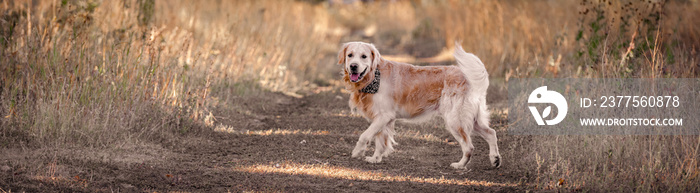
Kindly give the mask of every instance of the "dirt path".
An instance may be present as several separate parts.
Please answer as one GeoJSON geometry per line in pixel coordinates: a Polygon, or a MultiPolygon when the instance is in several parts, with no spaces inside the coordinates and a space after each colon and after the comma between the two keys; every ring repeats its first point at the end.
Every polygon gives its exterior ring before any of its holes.
{"type": "Polygon", "coordinates": [[[17,150],[3,150],[0,162],[22,161],[27,162],[27,166],[38,165],[43,167],[32,171],[25,171],[17,164],[0,172],[5,190],[34,192],[48,190],[73,191],[155,191],[170,190],[203,192],[244,191],[346,191],[350,192],[377,191],[403,192],[412,191],[430,192],[455,191],[509,191],[527,189],[527,170],[518,164],[511,162],[509,148],[517,139],[506,135],[501,124],[504,120],[493,120],[493,125],[499,133],[499,144],[505,161],[502,168],[492,170],[487,161],[488,147],[484,140],[475,137],[475,154],[467,170],[454,170],[448,165],[459,158],[459,147],[442,127],[441,119],[421,124],[397,124],[397,151],[377,165],[350,158],[349,154],[360,134],[370,124],[362,118],[349,115],[346,94],[327,92],[298,99],[275,93],[267,93],[254,97],[234,97],[227,99],[214,110],[217,119],[215,131],[205,129],[185,135],[178,141],[150,147],[123,147],[121,152],[84,149],[34,150],[28,153],[17,150]]]}

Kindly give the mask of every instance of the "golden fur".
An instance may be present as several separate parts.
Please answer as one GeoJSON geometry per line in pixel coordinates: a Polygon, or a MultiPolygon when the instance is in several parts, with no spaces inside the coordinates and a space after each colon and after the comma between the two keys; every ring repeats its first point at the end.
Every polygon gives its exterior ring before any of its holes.
{"type": "Polygon", "coordinates": [[[445,120],[447,128],[460,143],[463,151],[462,159],[458,162],[451,165],[456,168],[464,168],[465,164],[470,160],[473,147],[470,137],[471,133],[475,131],[487,140],[490,146],[490,156],[492,163],[495,167],[500,166],[501,159],[497,148],[495,131],[488,126],[488,113],[485,100],[488,76],[482,63],[476,56],[464,52],[459,46],[454,55],[458,61],[459,66],[428,66],[422,67],[383,59],[375,47],[371,44],[359,42],[351,42],[343,45],[338,55],[338,64],[344,64],[343,81],[351,94],[349,103],[350,107],[356,110],[373,123],[361,136],[353,152],[353,157],[361,157],[372,138],[375,140],[375,152],[373,156],[366,157],[366,161],[376,163],[393,151],[394,123],[396,119],[416,119],[440,113],[445,120]],[[380,73],[380,81],[378,92],[373,94],[360,91],[375,80],[374,73],[377,69],[380,73]]]}

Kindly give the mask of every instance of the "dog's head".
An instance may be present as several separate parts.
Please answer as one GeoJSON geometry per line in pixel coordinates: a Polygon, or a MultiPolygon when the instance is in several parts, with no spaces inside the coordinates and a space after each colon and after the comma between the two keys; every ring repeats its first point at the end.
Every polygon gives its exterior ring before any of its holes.
{"type": "Polygon", "coordinates": [[[367,74],[373,73],[373,70],[376,69],[381,57],[379,53],[373,44],[366,43],[362,42],[349,42],[344,44],[338,54],[338,64],[344,65],[345,74],[348,76],[351,82],[358,82],[364,79],[367,74]]]}

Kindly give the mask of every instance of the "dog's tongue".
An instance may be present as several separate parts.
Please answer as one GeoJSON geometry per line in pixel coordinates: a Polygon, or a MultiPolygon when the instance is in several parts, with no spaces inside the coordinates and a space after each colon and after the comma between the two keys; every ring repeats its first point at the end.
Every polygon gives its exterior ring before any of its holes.
{"type": "Polygon", "coordinates": [[[350,77],[352,81],[357,81],[359,78],[359,74],[351,74],[350,77]]]}

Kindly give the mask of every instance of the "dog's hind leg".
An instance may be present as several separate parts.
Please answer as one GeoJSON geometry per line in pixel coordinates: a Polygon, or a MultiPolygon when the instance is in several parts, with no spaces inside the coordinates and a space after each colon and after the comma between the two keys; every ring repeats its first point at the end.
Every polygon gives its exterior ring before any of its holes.
{"type": "Polygon", "coordinates": [[[449,112],[446,117],[445,115],[446,128],[453,136],[459,144],[462,151],[462,155],[460,161],[451,164],[452,167],[458,169],[463,169],[470,160],[474,148],[471,137],[471,132],[473,128],[473,124],[463,124],[462,117],[456,117],[465,115],[460,115],[452,114],[451,117],[449,112]]]}
{"type": "Polygon", "coordinates": [[[458,93],[451,93],[452,91],[443,91],[443,96],[452,96],[454,97],[446,97],[440,100],[440,112],[442,115],[445,122],[446,128],[454,137],[461,147],[462,153],[460,161],[451,164],[452,168],[460,169],[465,168],[465,166],[470,160],[474,147],[471,140],[471,135],[475,113],[469,110],[472,105],[475,109],[476,104],[469,103],[469,101],[464,97],[460,96],[453,96],[458,93]]]}
{"type": "Polygon", "coordinates": [[[496,168],[500,167],[502,163],[502,159],[499,153],[498,148],[496,131],[489,127],[489,113],[486,109],[486,103],[480,105],[476,121],[474,123],[474,129],[482,138],[486,140],[489,145],[489,156],[492,167],[496,168]]]}
{"type": "Polygon", "coordinates": [[[470,134],[472,129],[471,127],[466,128],[460,125],[456,125],[449,128],[452,134],[459,143],[462,151],[462,156],[459,162],[452,163],[451,166],[457,169],[463,169],[470,160],[472,155],[472,152],[474,148],[470,134]]]}

